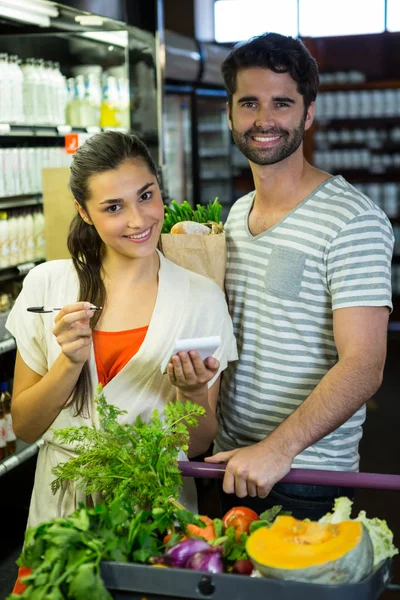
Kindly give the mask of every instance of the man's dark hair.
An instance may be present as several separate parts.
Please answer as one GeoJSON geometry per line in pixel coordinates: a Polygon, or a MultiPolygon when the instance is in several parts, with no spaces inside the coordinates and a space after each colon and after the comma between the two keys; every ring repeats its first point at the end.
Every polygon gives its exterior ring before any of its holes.
{"type": "Polygon", "coordinates": [[[275,33],[265,33],[235,46],[222,64],[221,70],[230,106],[232,106],[232,97],[236,90],[237,74],[239,70],[256,67],[269,69],[277,73],[288,73],[297,84],[297,90],[304,98],[304,103],[306,111],[316,97],[319,83],[319,79],[317,63],[301,40],[289,36],[285,36],[275,33]]]}

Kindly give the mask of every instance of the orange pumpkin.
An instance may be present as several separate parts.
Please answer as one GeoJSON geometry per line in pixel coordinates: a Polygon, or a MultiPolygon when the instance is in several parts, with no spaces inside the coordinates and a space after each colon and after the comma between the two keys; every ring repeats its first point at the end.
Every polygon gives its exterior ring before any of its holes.
{"type": "Polygon", "coordinates": [[[323,525],[316,522],[299,521],[289,516],[282,516],[277,518],[271,527],[262,527],[249,536],[246,546],[247,553],[254,566],[266,577],[277,579],[313,582],[323,584],[341,584],[358,582],[371,572],[373,565],[373,547],[368,532],[362,523],[357,521],[346,521],[336,524],[323,525]]]}

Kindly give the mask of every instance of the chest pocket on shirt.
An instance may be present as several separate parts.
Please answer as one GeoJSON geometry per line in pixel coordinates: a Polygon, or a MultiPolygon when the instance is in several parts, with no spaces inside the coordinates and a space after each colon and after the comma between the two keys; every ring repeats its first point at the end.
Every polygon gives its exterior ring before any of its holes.
{"type": "Polygon", "coordinates": [[[265,290],[269,293],[283,299],[298,299],[300,291],[305,263],[307,255],[300,251],[294,249],[275,246],[270,256],[265,279],[265,290]]]}

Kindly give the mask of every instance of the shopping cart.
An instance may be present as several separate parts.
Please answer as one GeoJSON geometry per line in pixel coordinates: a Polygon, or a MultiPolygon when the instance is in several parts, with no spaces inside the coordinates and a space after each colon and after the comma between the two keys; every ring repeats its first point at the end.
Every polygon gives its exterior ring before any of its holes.
{"type": "MultiPolygon", "coordinates": [[[[182,569],[158,569],[148,565],[105,562],[101,563],[101,574],[107,588],[115,600],[190,600],[194,599],[231,600],[377,600],[385,590],[400,591],[400,586],[391,585],[391,560],[385,560],[364,580],[356,584],[332,585],[279,581],[270,579],[229,574],[212,574],[182,569]]],[[[282,483],[290,483],[340,486],[358,488],[369,488],[400,491],[400,475],[292,469],[288,475],[282,479],[282,483]]],[[[179,466],[184,476],[221,479],[224,475],[226,465],[190,462],[180,462],[179,466]]]]}

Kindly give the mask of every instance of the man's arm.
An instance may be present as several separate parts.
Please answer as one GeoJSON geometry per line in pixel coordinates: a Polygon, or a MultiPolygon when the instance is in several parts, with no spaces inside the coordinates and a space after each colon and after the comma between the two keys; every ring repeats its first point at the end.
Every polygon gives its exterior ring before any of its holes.
{"type": "Polygon", "coordinates": [[[289,471],[294,458],[305,449],[335,430],[352,416],[380,387],[386,355],[387,328],[389,312],[386,307],[358,307],[338,309],[333,312],[333,329],[339,360],[328,372],[306,400],[264,440],[252,446],[219,453],[206,459],[209,462],[228,462],[223,487],[225,493],[236,493],[237,497],[252,496],[265,497],[275,483],[282,479],[289,471]]]}

